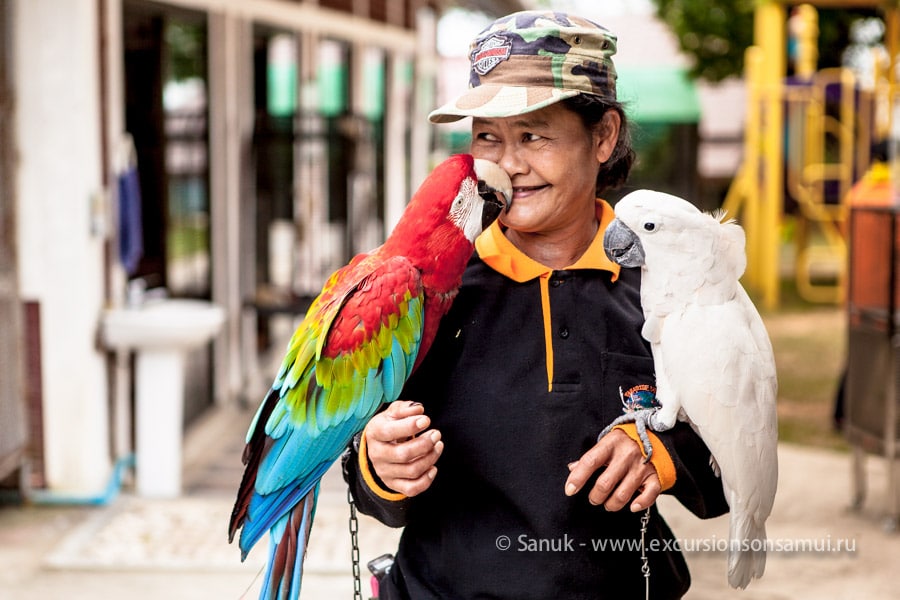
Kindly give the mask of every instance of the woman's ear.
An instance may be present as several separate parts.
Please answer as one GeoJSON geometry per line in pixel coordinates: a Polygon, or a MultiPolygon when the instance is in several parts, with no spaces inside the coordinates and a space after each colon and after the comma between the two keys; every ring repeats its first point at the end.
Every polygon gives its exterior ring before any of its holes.
{"type": "Polygon", "coordinates": [[[613,108],[606,111],[601,120],[596,126],[594,130],[594,145],[598,162],[602,164],[609,160],[617,143],[621,124],[621,118],[619,112],[613,108]]]}

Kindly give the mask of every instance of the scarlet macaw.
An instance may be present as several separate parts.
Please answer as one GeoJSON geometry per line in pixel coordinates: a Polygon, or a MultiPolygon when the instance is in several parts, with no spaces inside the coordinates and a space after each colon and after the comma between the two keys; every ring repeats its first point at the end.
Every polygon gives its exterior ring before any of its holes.
{"type": "Polygon", "coordinates": [[[260,598],[298,598],[303,562],[313,519],[320,479],[354,437],[383,404],[397,400],[408,377],[427,353],[441,319],[458,291],[463,271],[473,251],[475,238],[496,218],[512,196],[512,186],[507,175],[497,164],[458,154],[439,164],[418,189],[386,243],[369,253],[360,254],[330,277],[293,335],[274,383],[258,410],[248,432],[243,461],[246,466],[229,525],[229,542],[242,527],[239,543],[243,559],[267,529],[271,536],[268,564],[260,598]]]}

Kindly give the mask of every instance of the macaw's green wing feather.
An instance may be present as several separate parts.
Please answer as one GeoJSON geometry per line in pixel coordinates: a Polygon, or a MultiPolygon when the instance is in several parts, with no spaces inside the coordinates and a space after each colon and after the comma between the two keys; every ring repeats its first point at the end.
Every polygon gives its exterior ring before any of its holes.
{"type": "Polygon", "coordinates": [[[376,253],[348,266],[344,278],[332,278],[317,304],[308,314],[294,335],[273,387],[280,390],[286,414],[290,413],[292,425],[303,424],[314,429],[329,428],[355,415],[372,414],[382,403],[395,400],[400,391],[393,380],[395,372],[401,372],[401,387],[408,374],[407,361],[415,360],[421,340],[423,321],[423,299],[419,272],[403,257],[383,258],[376,253]],[[390,382],[383,397],[381,387],[385,381],[390,382]],[[356,283],[350,286],[344,279],[350,279],[356,283]],[[373,407],[369,401],[378,401],[373,407]]]}
{"type": "Polygon", "coordinates": [[[276,522],[314,487],[320,477],[382,404],[396,400],[414,364],[422,341],[424,302],[420,273],[403,257],[383,257],[376,253],[355,260],[330,279],[289,342],[287,353],[267,399],[263,402],[249,433],[245,459],[248,465],[238,498],[247,497],[246,510],[234,514],[232,527],[243,526],[240,545],[245,552],[276,522]]]}

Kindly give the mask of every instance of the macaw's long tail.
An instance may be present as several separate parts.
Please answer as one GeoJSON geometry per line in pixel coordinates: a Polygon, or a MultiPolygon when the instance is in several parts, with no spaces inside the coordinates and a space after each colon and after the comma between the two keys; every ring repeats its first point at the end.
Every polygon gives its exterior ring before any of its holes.
{"type": "Polygon", "coordinates": [[[730,535],[728,557],[728,582],[734,588],[745,589],[752,579],[761,578],[765,571],[767,538],[764,520],[758,523],[752,514],[743,514],[732,509],[730,524],[730,535]]]}
{"type": "Polygon", "coordinates": [[[303,566],[316,506],[319,489],[319,484],[276,523],[270,530],[269,556],[264,580],[260,595],[260,600],[295,600],[299,599],[303,566]]]}

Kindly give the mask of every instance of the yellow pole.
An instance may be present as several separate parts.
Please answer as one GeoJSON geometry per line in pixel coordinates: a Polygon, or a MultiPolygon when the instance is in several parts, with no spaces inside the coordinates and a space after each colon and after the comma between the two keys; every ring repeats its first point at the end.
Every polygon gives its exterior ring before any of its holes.
{"type": "Polygon", "coordinates": [[[900,6],[893,6],[886,10],[885,18],[886,24],[886,40],[890,64],[888,70],[888,113],[886,135],[890,141],[889,161],[891,166],[890,175],[894,192],[894,200],[896,204],[900,193],[900,157],[896,156],[898,140],[894,137],[899,125],[894,120],[898,118],[897,109],[900,104],[900,86],[898,86],[898,69],[900,69],[900,6]]]}
{"type": "MultiPolygon", "coordinates": [[[[803,171],[809,164],[822,164],[824,154],[824,93],[820,103],[817,93],[818,87],[814,85],[807,87],[808,94],[806,101],[795,104],[794,109],[803,120],[798,142],[799,156],[788,156],[786,161],[795,165],[794,171],[800,173],[801,185],[803,171]]],[[[819,31],[817,10],[811,4],[804,4],[795,8],[796,12],[787,23],[790,28],[792,20],[796,22],[798,42],[797,61],[795,68],[796,75],[810,82],[817,72],[818,52],[818,37],[819,31]]],[[[824,188],[820,180],[816,185],[817,191],[821,193],[824,188]]],[[[802,235],[798,228],[798,236],[802,235]]]]}
{"type": "Polygon", "coordinates": [[[748,93],[745,120],[744,149],[744,158],[741,175],[742,179],[743,201],[741,220],[746,234],[746,243],[747,265],[744,279],[748,286],[758,291],[762,288],[762,274],[759,237],[761,232],[759,199],[760,195],[761,119],[762,96],[761,98],[763,52],[758,46],[751,46],[745,50],[745,74],[748,93]]]}
{"type": "Polygon", "coordinates": [[[893,131],[894,125],[893,121],[895,117],[893,107],[900,94],[898,87],[898,69],[900,69],[900,6],[893,6],[885,10],[885,18],[886,26],[885,37],[890,63],[888,70],[888,96],[890,104],[889,110],[887,132],[893,131]]]}
{"type": "Polygon", "coordinates": [[[888,74],[889,82],[893,85],[897,85],[897,74],[898,62],[900,62],[900,6],[893,6],[886,9],[885,19],[886,23],[886,28],[885,37],[887,48],[891,63],[888,74]]]}
{"type": "Polygon", "coordinates": [[[797,57],[795,67],[795,74],[799,77],[807,80],[811,79],[817,70],[818,52],[818,14],[815,8],[809,4],[802,4],[796,8],[796,14],[790,18],[791,33],[797,37],[797,57]]]}
{"type": "Polygon", "coordinates": [[[762,175],[760,201],[759,246],[762,303],[769,308],[777,307],[779,300],[780,270],[780,236],[783,199],[783,125],[782,88],[785,75],[785,31],[786,13],[782,4],[769,0],[763,0],[757,6],[754,25],[754,37],[763,54],[761,79],[763,102],[762,145],[762,175]]]}

